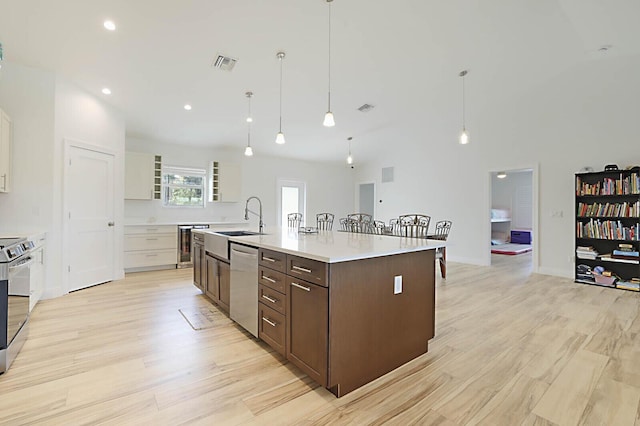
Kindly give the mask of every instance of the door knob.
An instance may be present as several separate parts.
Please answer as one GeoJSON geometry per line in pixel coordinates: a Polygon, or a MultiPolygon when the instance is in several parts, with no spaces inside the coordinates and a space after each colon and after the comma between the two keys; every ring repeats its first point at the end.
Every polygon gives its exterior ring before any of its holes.
{"type": "Polygon", "coordinates": [[[108,222],[108,226],[111,227],[115,226],[115,222],[108,222]]]}

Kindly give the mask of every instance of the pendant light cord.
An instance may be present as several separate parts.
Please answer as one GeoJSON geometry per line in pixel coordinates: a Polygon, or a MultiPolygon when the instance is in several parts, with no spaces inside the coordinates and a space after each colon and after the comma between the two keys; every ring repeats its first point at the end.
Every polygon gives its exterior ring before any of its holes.
{"type": "Polygon", "coordinates": [[[282,133],[282,70],[283,64],[282,66],[283,57],[279,57],[280,63],[280,103],[279,107],[280,111],[279,128],[279,132],[282,133]]]}
{"type": "Polygon", "coordinates": [[[331,106],[331,2],[329,2],[329,26],[328,49],[329,54],[328,63],[328,111],[332,110],[331,109],[330,104],[331,106]]]}
{"type": "MultiPolygon", "coordinates": [[[[252,95],[247,94],[248,100],[248,117],[251,118],[251,97],[252,95]]],[[[251,121],[247,121],[248,129],[248,142],[247,146],[250,147],[250,143],[251,125],[251,121]]]]}
{"type": "Polygon", "coordinates": [[[463,130],[467,129],[465,127],[465,77],[463,74],[462,79],[462,97],[463,99],[462,106],[463,130]]]}

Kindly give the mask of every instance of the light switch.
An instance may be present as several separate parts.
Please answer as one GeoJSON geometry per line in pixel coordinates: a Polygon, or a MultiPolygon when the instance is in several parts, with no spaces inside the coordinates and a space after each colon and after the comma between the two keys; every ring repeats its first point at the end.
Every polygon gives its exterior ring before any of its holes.
{"type": "Polygon", "coordinates": [[[402,293],[402,275],[400,275],[394,277],[394,294],[398,294],[402,293]]]}

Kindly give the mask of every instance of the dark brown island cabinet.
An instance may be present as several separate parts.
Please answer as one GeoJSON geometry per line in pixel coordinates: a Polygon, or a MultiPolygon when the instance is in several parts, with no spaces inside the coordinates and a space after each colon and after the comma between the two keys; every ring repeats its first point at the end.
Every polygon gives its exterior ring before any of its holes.
{"type": "Polygon", "coordinates": [[[434,337],[435,272],[434,267],[434,249],[333,263],[327,263],[277,251],[259,248],[259,337],[316,381],[339,397],[346,394],[427,352],[429,340],[434,337]]]}
{"type": "Polygon", "coordinates": [[[204,245],[204,236],[199,233],[193,233],[193,277],[194,283],[202,292],[225,312],[229,313],[230,287],[230,265],[226,260],[219,258],[205,250],[204,245]]]}

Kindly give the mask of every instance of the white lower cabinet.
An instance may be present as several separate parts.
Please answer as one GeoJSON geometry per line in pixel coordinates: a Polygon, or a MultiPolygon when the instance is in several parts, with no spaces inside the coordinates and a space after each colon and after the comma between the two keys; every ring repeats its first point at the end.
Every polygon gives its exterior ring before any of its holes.
{"type": "Polygon", "coordinates": [[[140,226],[125,226],[124,243],[124,267],[126,272],[167,268],[175,268],[177,264],[178,247],[177,226],[173,225],[164,225],[152,226],[142,225],[140,226]]]}

